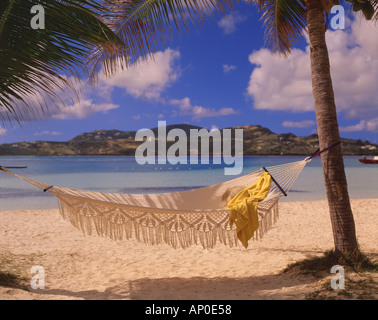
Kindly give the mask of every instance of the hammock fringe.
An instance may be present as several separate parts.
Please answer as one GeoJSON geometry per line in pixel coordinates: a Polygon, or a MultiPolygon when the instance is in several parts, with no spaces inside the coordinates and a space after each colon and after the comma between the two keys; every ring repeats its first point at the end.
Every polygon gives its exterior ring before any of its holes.
{"type": "MultiPolygon", "coordinates": [[[[84,205],[80,211],[76,204],[71,203],[62,197],[58,197],[59,211],[62,217],[86,235],[90,236],[95,234],[101,237],[106,237],[116,241],[129,240],[133,238],[148,245],[167,244],[175,248],[186,248],[195,245],[202,245],[203,248],[214,248],[217,243],[233,247],[240,246],[234,227],[231,228],[228,222],[226,226],[217,225],[207,231],[199,230],[193,225],[187,225],[181,230],[170,230],[165,224],[146,226],[138,222],[137,219],[126,219],[124,218],[117,222],[110,219],[108,214],[94,214],[90,205],[84,205]]],[[[260,240],[275,224],[278,218],[279,213],[277,200],[272,204],[268,210],[264,209],[264,213],[259,212],[259,226],[251,240],[260,240]]],[[[228,219],[229,211],[219,212],[226,219],[228,219]]],[[[199,211],[198,216],[202,219],[206,219],[199,211]]],[[[149,220],[155,221],[150,215],[149,220]]]]}

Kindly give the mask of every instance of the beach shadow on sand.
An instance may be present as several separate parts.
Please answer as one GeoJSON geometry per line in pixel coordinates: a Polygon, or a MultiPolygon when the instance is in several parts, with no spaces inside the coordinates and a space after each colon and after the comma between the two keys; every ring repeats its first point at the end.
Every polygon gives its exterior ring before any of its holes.
{"type": "Polygon", "coordinates": [[[51,296],[48,298],[65,299],[104,300],[231,300],[296,299],[300,300],[306,298],[302,288],[307,287],[316,282],[316,279],[310,276],[300,276],[287,273],[283,273],[278,275],[269,275],[240,278],[221,277],[209,278],[204,277],[186,278],[177,277],[173,278],[161,278],[157,279],[145,278],[121,282],[113,286],[110,286],[103,291],[91,290],[73,292],[68,290],[47,288],[43,290],[39,290],[38,294],[51,296]]]}

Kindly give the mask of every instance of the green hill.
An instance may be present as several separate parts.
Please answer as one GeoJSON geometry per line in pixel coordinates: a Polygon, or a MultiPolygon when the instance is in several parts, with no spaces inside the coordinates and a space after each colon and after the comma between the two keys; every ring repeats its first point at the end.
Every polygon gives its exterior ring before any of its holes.
{"type": "MultiPolygon", "coordinates": [[[[66,142],[35,141],[33,142],[20,142],[0,145],[0,155],[5,156],[29,155],[42,156],[58,156],[69,155],[73,156],[88,155],[123,155],[134,156],[136,148],[143,142],[135,141],[136,131],[104,130],[96,130],[92,132],[80,134],[74,138],[66,142]]],[[[291,133],[277,134],[268,129],[258,125],[251,125],[249,126],[243,126],[227,128],[225,129],[243,129],[243,147],[244,155],[311,155],[318,147],[318,136],[315,134],[305,137],[298,137],[291,133]]],[[[341,139],[342,141],[344,155],[370,155],[377,154],[378,150],[378,145],[372,144],[368,141],[355,140],[349,139],[341,139]]],[[[189,138],[191,129],[199,130],[201,127],[184,124],[166,126],[167,133],[172,129],[180,129],[184,130],[189,138]]],[[[152,130],[157,140],[158,128],[153,128],[152,130]]],[[[167,147],[173,144],[175,142],[168,142],[167,147]]]]}

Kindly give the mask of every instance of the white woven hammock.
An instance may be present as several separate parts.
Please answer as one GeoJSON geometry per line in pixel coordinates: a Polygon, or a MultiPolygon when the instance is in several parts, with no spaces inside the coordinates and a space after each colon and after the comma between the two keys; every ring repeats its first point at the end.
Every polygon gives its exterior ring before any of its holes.
{"type": "MultiPolygon", "coordinates": [[[[194,244],[201,244],[205,248],[211,248],[218,242],[232,246],[237,245],[238,241],[235,230],[235,226],[231,227],[229,223],[229,216],[230,212],[226,207],[228,202],[241,190],[252,185],[258,178],[265,168],[241,177],[218,184],[187,191],[155,194],[117,194],[86,191],[47,185],[11,172],[4,167],[0,167],[2,171],[9,173],[26,181],[57,197],[61,216],[87,235],[95,234],[116,240],[129,239],[133,237],[148,244],[155,244],[166,243],[174,247],[187,247],[194,244]]],[[[274,223],[278,216],[278,199],[287,193],[308,161],[307,157],[305,160],[274,166],[266,168],[273,178],[269,194],[258,206],[259,227],[254,235],[255,239],[262,237],[274,223]]]]}

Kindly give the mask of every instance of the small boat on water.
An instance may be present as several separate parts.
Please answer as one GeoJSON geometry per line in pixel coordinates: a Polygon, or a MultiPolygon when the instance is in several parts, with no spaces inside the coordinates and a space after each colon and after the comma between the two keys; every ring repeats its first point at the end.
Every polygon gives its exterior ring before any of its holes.
{"type": "Polygon", "coordinates": [[[378,164],[378,156],[374,156],[373,158],[368,158],[364,157],[361,159],[359,159],[360,162],[368,164],[378,164]]]}
{"type": "Polygon", "coordinates": [[[10,169],[14,169],[27,168],[27,166],[21,165],[17,165],[13,166],[4,166],[5,168],[10,169]]]}

